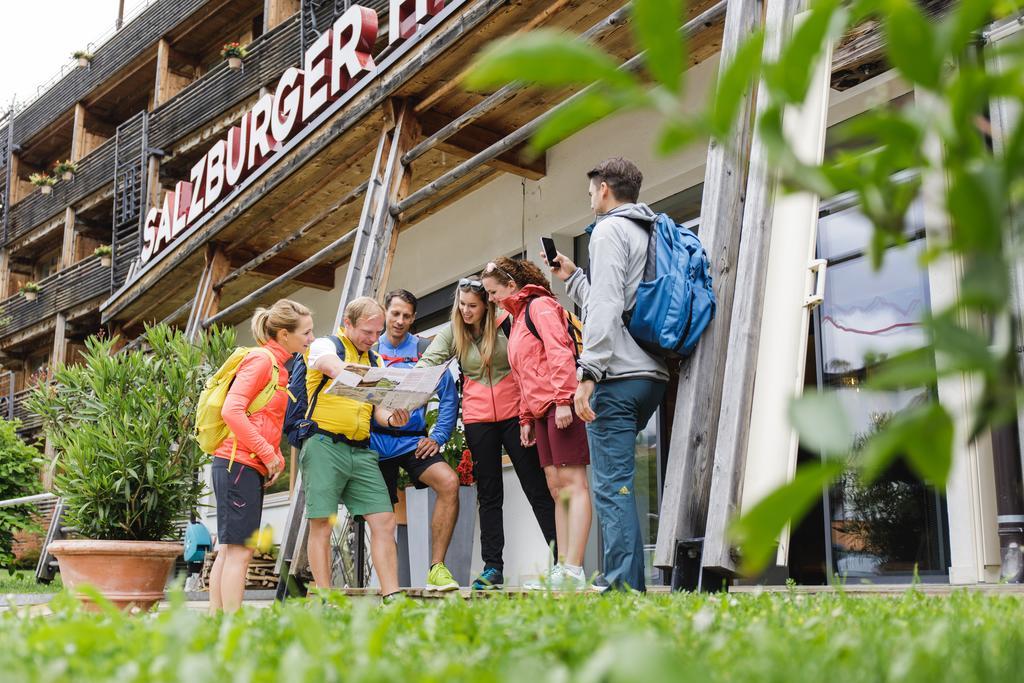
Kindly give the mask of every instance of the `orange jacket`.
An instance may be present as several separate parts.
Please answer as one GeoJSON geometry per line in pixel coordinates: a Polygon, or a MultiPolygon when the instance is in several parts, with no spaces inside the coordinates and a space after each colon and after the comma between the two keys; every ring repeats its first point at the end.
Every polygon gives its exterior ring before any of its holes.
{"type": "Polygon", "coordinates": [[[552,405],[572,405],[577,384],[575,356],[562,306],[547,290],[535,285],[527,285],[503,301],[501,305],[515,317],[508,345],[508,356],[513,376],[520,387],[520,423],[527,422],[544,416],[552,405]],[[530,300],[530,317],[540,337],[535,337],[525,323],[525,305],[530,300]]]}
{"type": "Polygon", "coordinates": [[[280,448],[284,418],[288,402],[287,388],[289,375],[285,365],[292,355],[275,341],[270,339],[264,346],[277,357],[279,368],[278,385],[280,389],[267,405],[252,415],[247,415],[246,411],[250,404],[269,382],[273,366],[265,354],[250,352],[240,365],[225,400],[221,415],[234,436],[226,438],[215,452],[214,456],[231,460],[233,449],[235,461],[251,467],[264,476],[268,475],[267,464],[277,460],[284,461],[280,448]],[[234,438],[238,438],[235,450],[234,438]]]}

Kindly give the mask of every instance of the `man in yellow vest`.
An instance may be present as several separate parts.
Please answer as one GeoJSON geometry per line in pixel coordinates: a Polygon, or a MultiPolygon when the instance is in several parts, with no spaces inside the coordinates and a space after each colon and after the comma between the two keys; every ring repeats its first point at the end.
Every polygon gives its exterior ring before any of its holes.
{"type": "Polygon", "coordinates": [[[337,342],[329,336],[316,339],[310,347],[306,383],[310,404],[309,417],[317,426],[304,442],[300,455],[300,464],[307,516],[309,520],[308,559],[317,588],[329,588],[331,584],[331,518],[336,515],[339,503],[344,503],[350,514],[363,516],[370,529],[372,561],[378,576],[385,602],[399,594],[397,571],[396,524],[389,493],[378,466],[378,455],[369,449],[371,413],[379,424],[399,428],[409,421],[409,411],[385,409],[351,399],[317,391],[324,376],[335,378],[345,362],[371,366],[371,348],[378,340],[384,327],[384,311],[378,302],[368,297],[360,297],[350,302],[345,309],[344,326],[337,336],[345,357],[340,357],[337,342]]]}

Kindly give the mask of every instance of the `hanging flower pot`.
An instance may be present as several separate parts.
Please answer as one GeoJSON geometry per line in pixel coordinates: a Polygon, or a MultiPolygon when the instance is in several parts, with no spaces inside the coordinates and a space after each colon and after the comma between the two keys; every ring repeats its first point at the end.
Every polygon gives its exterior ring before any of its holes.
{"type": "Polygon", "coordinates": [[[19,288],[19,291],[27,301],[36,301],[40,288],[38,284],[34,282],[27,282],[19,288]]]}
{"type": "Polygon", "coordinates": [[[243,60],[247,53],[246,49],[236,42],[224,44],[221,53],[222,57],[227,59],[229,69],[233,70],[237,70],[241,69],[243,60]]]}
{"type": "Polygon", "coordinates": [[[54,167],[54,173],[60,175],[64,181],[71,181],[77,171],[77,164],[69,160],[57,162],[54,167]]]}
{"type": "Polygon", "coordinates": [[[40,188],[41,193],[45,195],[51,194],[53,185],[57,182],[56,177],[46,174],[40,173],[30,174],[29,180],[31,184],[40,188]]]}
{"type": "Polygon", "coordinates": [[[94,255],[99,256],[101,267],[110,267],[112,263],[112,248],[108,245],[101,245],[94,250],[94,255]]]}
{"type": "Polygon", "coordinates": [[[88,67],[91,63],[93,56],[91,53],[84,51],[77,51],[72,54],[72,57],[76,59],[79,67],[88,67]]]}

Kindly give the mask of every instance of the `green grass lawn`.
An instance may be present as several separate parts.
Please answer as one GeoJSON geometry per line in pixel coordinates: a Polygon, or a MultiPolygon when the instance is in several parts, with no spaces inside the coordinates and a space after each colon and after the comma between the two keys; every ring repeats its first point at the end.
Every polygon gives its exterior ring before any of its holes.
{"type": "Polygon", "coordinates": [[[26,593],[55,593],[61,590],[62,584],[59,575],[49,584],[36,583],[34,571],[26,570],[18,570],[11,574],[4,570],[0,570],[0,595],[26,593]]]}
{"type": "Polygon", "coordinates": [[[743,596],[585,596],[554,599],[544,595],[464,601],[459,599],[381,607],[336,596],[329,605],[298,601],[264,610],[248,609],[233,617],[211,618],[181,606],[150,615],[91,614],[81,611],[65,593],[55,598],[56,615],[44,617],[4,613],[0,618],[0,679],[7,681],[209,681],[498,682],[623,682],[808,681],[831,683],[850,681],[1020,681],[1024,664],[1024,602],[1014,597],[958,593],[946,598],[911,593],[901,598],[779,595],[743,596]]]}

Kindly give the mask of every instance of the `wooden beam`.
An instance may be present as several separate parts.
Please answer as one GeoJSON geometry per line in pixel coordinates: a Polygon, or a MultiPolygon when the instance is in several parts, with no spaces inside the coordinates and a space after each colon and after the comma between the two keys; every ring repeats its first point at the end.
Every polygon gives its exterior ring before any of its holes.
{"type": "Polygon", "coordinates": [[[9,203],[12,207],[31,191],[32,186],[20,177],[21,165],[20,157],[14,153],[10,153],[10,171],[11,185],[9,189],[9,203]]]}
{"type": "Polygon", "coordinates": [[[300,0],[264,0],[264,8],[263,12],[264,18],[263,31],[267,32],[279,25],[291,17],[299,11],[300,0]]]}
{"type": "MultiPolygon", "coordinates": [[[[545,123],[592,92],[595,85],[584,88],[549,110],[538,116],[501,140],[491,145],[471,158],[391,207],[392,214],[396,216],[450,186],[482,165],[523,144],[545,123]]],[[[726,9],[726,0],[722,0],[710,8],[685,24],[680,31],[682,35],[688,37],[702,30],[717,19],[726,9]]],[[[619,69],[626,71],[635,71],[641,68],[645,61],[645,53],[641,53],[621,64],[619,69]]],[[[411,149],[403,159],[413,156],[411,149]]]]}
{"type": "MultiPolygon", "coordinates": [[[[740,233],[741,237],[736,274],[735,296],[728,336],[721,403],[714,453],[701,566],[719,575],[734,575],[736,566],[728,536],[728,526],[738,509],[746,456],[763,309],[763,299],[772,229],[772,216],[777,180],[770,168],[767,149],[759,133],[755,131],[751,148],[750,161],[740,233]]],[[[792,28],[792,19],[804,4],[802,0],[766,0],[764,61],[775,60],[792,28]]],[[[767,88],[758,87],[755,119],[770,105],[767,88]]]]}
{"type": "Polygon", "coordinates": [[[0,249],[0,302],[9,296],[11,273],[10,262],[10,254],[8,249],[0,249]]]}
{"type": "Polygon", "coordinates": [[[230,270],[230,260],[221,244],[212,242],[206,245],[204,270],[197,285],[196,293],[193,299],[190,317],[186,327],[186,335],[191,339],[195,339],[202,328],[202,321],[218,313],[220,301],[220,292],[213,287],[214,283],[222,279],[230,270]]]}
{"type": "MultiPolygon", "coordinates": [[[[334,289],[335,275],[335,267],[328,262],[311,268],[292,279],[293,282],[306,286],[326,291],[334,289]]],[[[250,270],[249,274],[258,276],[272,280],[289,271],[302,261],[278,255],[263,262],[250,270]]],[[[230,259],[232,268],[237,268],[249,262],[252,255],[244,252],[231,253],[230,259]]]]}
{"type": "MultiPolygon", "coordinates": [[[[726,348],[731,320],[737,259],[743,210],[751,140],[754,127],[752,97],[743,97],[736,130],[728,147],[713,141],[710,145],[706,165],[699,235],[710,260],[717,303],[716,317],[691,356],[681,367],[666,469],[654,564],[661,567],[675,567],[678,541],[702,537],[706,521],[711,474],[721,398],[726,348]]],[[[720,69],[730,64],[739,48],[762,24],[761,0],[727,0],[720,69]]]]}
{"type": "MultiPolygon", "coordinates": [[[[497,133],[475,124],[471,124],[463,127],[445,140],[437,143],[436,148],[464,159],[469,159],[508,136],[509,132],[497,133]]],[[[546,161],[543,155],[533,160],[522,158],[525,143],[489,161],[488,166],[533,180],[538,180],[546,175],[546,161]]],[[[452,123],[452,118],[438,112],[428,111],[419,116],[424,135],[432,135],[452,123]]]]}
{"type": "Polygon", "coordinates": [[[60,269],[66,269],[75,263],[76,248],[78,239],[78,234],[75,228],[76,216],[74,209],[70,206],[65,209],[64,224],[60,262],[60,269]]]}

